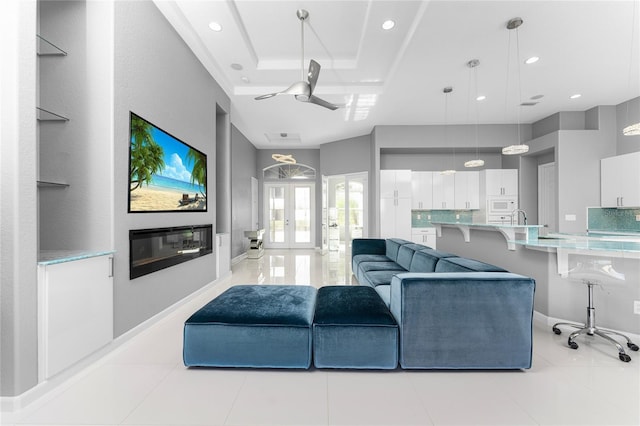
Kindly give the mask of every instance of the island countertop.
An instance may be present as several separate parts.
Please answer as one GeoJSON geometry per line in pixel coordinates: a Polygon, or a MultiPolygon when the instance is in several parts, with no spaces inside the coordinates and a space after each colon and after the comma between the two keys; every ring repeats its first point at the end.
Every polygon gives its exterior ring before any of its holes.
{"type": "Polygon", "coordinates": [[[526,241],[534,240],[538,238],[539,229],[544,226],[541,225],[496,224],[478,223],[454,221],[433,221],[431,222],[436,228],[437,237],[442,237],[442,227],[453,227],[458,229],[462,232],[465,242],[470,242],[470,233],[471,229],[475,229],[500,232],[504,236],[509,250],[515,250],[516,241],[526,241]]]}

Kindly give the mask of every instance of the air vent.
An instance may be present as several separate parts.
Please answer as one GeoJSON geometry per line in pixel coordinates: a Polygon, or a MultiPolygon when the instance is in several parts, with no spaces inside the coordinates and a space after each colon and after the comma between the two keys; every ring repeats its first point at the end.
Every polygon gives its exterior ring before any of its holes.
{"type": "Polygon", "coordinates": [[[538,102],[524,102],[519,105],[521,106],[534,106],[538,104],[538,102]]]}
{"type": "Polygon", "coordinates": [[[295,133],[283,132],[277,133],[265,133],[265,136],[270,143],[287,144],[301,144],[301,139],[300,134],[295,133]]]}

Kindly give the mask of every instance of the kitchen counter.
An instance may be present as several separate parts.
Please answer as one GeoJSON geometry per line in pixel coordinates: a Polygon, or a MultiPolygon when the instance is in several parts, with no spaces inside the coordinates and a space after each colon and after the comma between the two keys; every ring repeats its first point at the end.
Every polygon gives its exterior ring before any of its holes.
{"type": "Polygon", "coordinates": [[[100,256],[113,254],[116,251],[100,251],[78,250],[41,250],[38,255],[38,265],[40,266],[49,265],[73,261],[85,259],[100,256]]]}
{"type": "Polygon", "coordinates": [[[544,227],[541,225],[517,225],[477,223],[465,222],[432,221],[431,223],[436,227],[437,236],[442,237],[442,227],[451,227],[459,229],[462,232],[465,242],[470,242],[471,234],[472,229],[487,231],[492,231],[501,233],[505,238],[508,250],[515,250],[516,241],[526,242],[538,239],[539,228],[544,227]]]}

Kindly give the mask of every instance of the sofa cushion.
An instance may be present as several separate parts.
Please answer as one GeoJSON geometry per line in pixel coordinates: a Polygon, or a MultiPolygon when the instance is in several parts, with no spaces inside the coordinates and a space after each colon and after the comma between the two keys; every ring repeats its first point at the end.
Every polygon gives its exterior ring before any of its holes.
{"type": "Polygon", "coordinates": [[[392,278],[396,275],[400,273],[405,273],[408,271],[402,270],[388,270],[386,271],[370,271],[365,274],[363,274],[362,279],[358,281],[362,285],[367,285],[374,288],[380,285],[389,285],[392,278]]]}
{"type": "Polygon", "coordinates": [[[391,286],[389,285],[379,285],[375,287],[375,291],[377,292],[379,296],[387,306],[390,306],[390,298],[391,286]]]}
{"type": "Polygon", "coordinates": [[[414,255],[417,251],[428,248],[426,246],[418,244],[413,243],[409,243],[403,245],[399,248],[396,262],[405,270],[409,270],[414,255]]]}
{"type": "Polygon", "coordinates": [[[455,255],[450,253],[434,250],[436,249],[424,249],[415,253],[412,260],[409,270],[411,272],[434,272],[436,267],[437,262],[442,258],[451,257],[455,257],[455,255]]]}
{"type": "Polygon", "coordinates": [[[435,272],[508,272],[507,270],[487,263],[471,259],[459,257],[447,257],[439,260],[436,265],[435,272]]]}
{"type": "Polygon", "coordinates": [[[387,261],[362,262],[361,262],[358,267],[360,274],[369,272],[370,271],[384,270],[407,271],[395,262],[387,260],[387,261]]]}
{"type": "Polygon", "coordinates": [[[409,244],[412,242],[397,238],[391,238],[386,240],[386,251],[385,253],[388,258],[394,261],[397,261],[397,258],[400,247],[405,244],[409,244]]]}
{"type": "Polygon", "coordinates": [[[239,285],[230,288],[197,311],[184,324],[183,358],[185,366],[242,367],[308,368],[311,364],[312,338],[312,327],[317,291],[315,287],[294,285],[239,285]]]}
{"type": "Polygon", "coordinates": [[[356,368],[395,369],[397,365],[398,341],[398,326],[386,305],[372,288],[364,286],[342,286],[322,286],[318,292],[313,328],[313,342],[314,365],[319,368],[356,368]]]}

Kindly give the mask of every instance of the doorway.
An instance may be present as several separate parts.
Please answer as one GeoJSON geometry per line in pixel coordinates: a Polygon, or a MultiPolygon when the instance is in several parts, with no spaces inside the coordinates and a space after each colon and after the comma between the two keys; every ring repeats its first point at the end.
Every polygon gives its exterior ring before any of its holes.
{"type": "Polygon", "coordinates": [[[293,183],[280,182],[276,183],[264,183],[265,234],[263,240],[266,248],[313,248],[315,243],[315,183],[293,183]]]}
{"type": "Polygon", "coordinates": [[[545,226],[548,232],[558,232],[558,227],[557,220],[558,216],[557,205],[557,190],[556,167],[556,162],[542,164],[538,166],[538,223],[545,226]]]}
{"type": "Polygon", "coordinates": [[[333,252],[350,252],[351,242],[354,238],[363,238],[368,236],[367,222],[368,214],[368,174],[365,172],[352,174],[331,176],[327,178],[327,205],[326,209],[328,241],[328,251],[333,252]]]}

